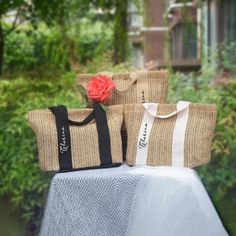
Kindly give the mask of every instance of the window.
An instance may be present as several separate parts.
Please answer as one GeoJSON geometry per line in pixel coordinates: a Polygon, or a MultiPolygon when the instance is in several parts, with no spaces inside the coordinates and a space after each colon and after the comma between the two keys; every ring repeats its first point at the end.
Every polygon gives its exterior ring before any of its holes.
{"type": "Polygon", "coordinates": [[[144,58],[143,49],[141,45],[137,43],[138,44],[132,44],[131,51],[131,56],[130,54],[131,58],[130,58],[131,60],[131,64],[136,67],[143,68],[144,64],[144,58]]]}
{"type": "Polygon", "coordinates": [[[139,13],[130,13],[130,27],[141,27],[142,25],[142,18],[139,13]]]}
{"type": "Polygon", "coordinates": [[[139,10],[135,4],[131,3],[130,2],[128,9],[128,15],[129,27],[141,27],[143,23],[142,20],[143,20],[142,18],[142,14],[139,10]]]}
{"type": "Polygon", "coordinates": [[[194,24],[188,25],[190,24],[179,24],[173,28],[171,37],[172,55],[172,59],[177,60],[193,59],[197,59],[197,32],[196,25],[194,24]]]}
{"type": "Polygon", "coordinates": [[[236,41],[236,1],[234,0],[232,0],[222,1],[224,13],[223,14],[223,20],[224,40],[228,42],[231,42],[236,41]]]}

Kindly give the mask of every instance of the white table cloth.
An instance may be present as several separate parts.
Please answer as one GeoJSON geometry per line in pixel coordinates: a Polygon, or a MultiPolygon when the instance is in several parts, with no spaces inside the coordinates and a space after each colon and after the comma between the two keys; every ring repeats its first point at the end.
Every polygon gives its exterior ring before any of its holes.
{"type": "Polygon", "coordinates": [[[56,174],[52,180],[40,232],[41,236],[116,236],[223,236],[228,235],[223,226],[197,174],[194,170],[188,168],[168,167],[130,167],[125,164],[117,168],[90,170],[56,174]]]}

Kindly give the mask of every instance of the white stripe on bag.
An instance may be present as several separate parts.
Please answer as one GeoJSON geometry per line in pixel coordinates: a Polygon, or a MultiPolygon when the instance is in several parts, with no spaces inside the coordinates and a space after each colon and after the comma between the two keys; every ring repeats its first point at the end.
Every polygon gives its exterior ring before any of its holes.
{"type": "MultiPolygon", "coordinates": [[[[135,164],[138,165],[146,165],[147,161],[148,153],[148,148],[150,135],[155,118],[155,117],[152,116],[145,110],[142,121],[141,126],[139,132],[137,146],[136,160],[135,164]]],[[[150,103],[146,104],[152,113],[157,114],[158,104],[153,103],[150,103]]]]}
{"type": "Polygon", "coordinates": [[[184,154],[185,134],[186,130],[189,114],[189,105],[190,103],[185,101],[181,101],[177,103],[177,110],[179,110],[188,105],[187,109],[186,109],[181,112],[177,114],[177,117],[173,133],[172,146],[172,166],[176,166],[183,167],[184,165],[184,154]]]}

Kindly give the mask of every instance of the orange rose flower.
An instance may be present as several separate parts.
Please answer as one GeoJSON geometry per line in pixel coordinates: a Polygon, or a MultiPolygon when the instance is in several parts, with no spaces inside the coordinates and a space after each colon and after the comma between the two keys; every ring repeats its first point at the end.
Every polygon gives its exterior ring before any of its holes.
{"type": "Polygon", "coordinates": [[[98,75],[94,76],[93,76],[91,80],[88,82],[87,87],[87,94],[90,99],[96,102],[103,103],[107,101],[111,94],[113,89],[115,88],[115,85],[113,81],[106,76],[101,74],[98,75]]]}

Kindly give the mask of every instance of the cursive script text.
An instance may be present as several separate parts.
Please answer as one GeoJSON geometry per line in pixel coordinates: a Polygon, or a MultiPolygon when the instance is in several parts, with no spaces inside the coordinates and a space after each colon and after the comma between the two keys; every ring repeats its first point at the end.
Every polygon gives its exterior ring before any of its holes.
{"type": "Polygon", "coordinates": [[[60,153],[62,153],[62,154],[68,150],[68,147],[66,138],[65,133],[65,129],[63,125],[61,132],[61,136],[60,147],[60,153]]]}
{"type": "Polygon", "coordinates": [[[147,140],[146,142],[147,136],[147,123],[145,123],[143,132],[142,136],[143,137],[139,139],[139,142],[138,147],[141,149],[146,147],[147,145],[147,140]]]}

